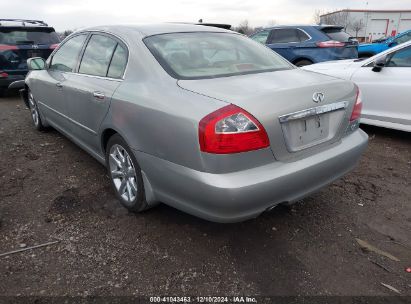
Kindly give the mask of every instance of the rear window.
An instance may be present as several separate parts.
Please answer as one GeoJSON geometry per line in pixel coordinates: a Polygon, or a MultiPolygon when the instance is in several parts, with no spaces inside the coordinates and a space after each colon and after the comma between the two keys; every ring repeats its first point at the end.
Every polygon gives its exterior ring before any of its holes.
{"type": "Polygon", "coordinates": [[[55,44],[61,42],[56,32],[51,28],[15,28],[0,27],[0,44],[12,45],[27,44],[44,44],[46,45],[51,44],[55,44]]]}
{"type": "Polygon", "coordinates": [[[343,42],[347,42],[350,40],[351,36],[342,29],[338,28],[324,28],[320,30],[324,33],[332,40],[343,42]]]}
{"type": "Polygon", "coordinates": [[[179,79],[195,79],[212,78],[245,74],[266,72],[293,68],[287,61],[261,44],[243,36],[229,33],[194,32],[192,33],[174,33],[153,36],[143,39],[147,46],[166,71],[173,77],[179,79]]]}

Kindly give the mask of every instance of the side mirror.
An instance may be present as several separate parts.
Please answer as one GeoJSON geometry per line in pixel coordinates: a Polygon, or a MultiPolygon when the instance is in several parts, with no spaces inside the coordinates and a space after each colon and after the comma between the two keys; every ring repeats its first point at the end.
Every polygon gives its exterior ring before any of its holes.
{"type": "Polygon", "coordinates": [[[398,43],[394,41],[390,43],[389,42],[388,46],[391,47],[397,46],[398,44],[398,43]]]}
{"type": "Polygon", "coordinates": [[[374,61],[374,65],[372,71],[376,72],[380,72],[385,66],[386,65],[387,57],[385,56],[383,56],[378,58],[374,61]]]}
{"type": "Polygon", "coordinates": [[[44,59],[40,57],[33,57],[35,58],[31,58],[27,59],[27,65],[29,70],[44,70],[46,66],[46,63],[44,59]]]}

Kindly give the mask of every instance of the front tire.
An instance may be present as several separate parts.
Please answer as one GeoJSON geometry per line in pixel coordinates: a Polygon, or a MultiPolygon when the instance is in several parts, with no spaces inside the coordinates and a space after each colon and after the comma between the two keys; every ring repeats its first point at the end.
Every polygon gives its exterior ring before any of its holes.
{"type": "Polygon", "coordinates": [[[28,99],[29,107],[31,115],[32,120],[35,128],[39,131],[43,131],[45,128],[43,124],[41,119],[40,114],[37,103],[35,100],[33,95],[29,89],[28,91],[28,99]]]}
{"type": "Polygon", "coordinates": [[[117,197],[120,201],[122,205],[132,212],[140,212],[148,209],[148,205],[145,199],[145,195],[142,175],[141,170],[134,155],[122,137],[115,133],[109,140],[106,149],[106,163],[111,183],[117,197]]]}

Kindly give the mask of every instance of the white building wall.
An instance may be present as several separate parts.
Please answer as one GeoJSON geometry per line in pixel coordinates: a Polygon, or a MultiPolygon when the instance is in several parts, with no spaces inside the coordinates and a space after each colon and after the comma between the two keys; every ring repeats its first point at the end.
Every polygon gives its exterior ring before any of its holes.
{"type": "Polygon", "coordinates": [[[356,22],[362,21],[363,27],[358,33],[358,38],[361,40],[373,40],[387,36],[395,35],[401,32],[411,29],[411,12],[380,12],[364,11],[362,12],[349,12],[347,20],[347,25],[346,30],[351,36],[355,37],[356,35],[355,31],[352,26],[356,22]]]}

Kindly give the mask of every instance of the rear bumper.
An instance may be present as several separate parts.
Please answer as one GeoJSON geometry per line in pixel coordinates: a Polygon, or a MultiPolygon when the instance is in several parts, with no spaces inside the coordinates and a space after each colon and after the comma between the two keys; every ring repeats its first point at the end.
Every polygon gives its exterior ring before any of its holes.
{"type": "Polygon", "coordinates": [[[0,78],[0,88],[3,89],[18,89],[24,87],[24,82],[26,74],[22,75],[18,74],[20,75],[10,75],[6,78],[0,78]]]}
{"type": "Polygon", "coordinates": [[[367,145],[368,137],[363,131],[358,130],[341,140],[340,144],[322,152],[304,159],[288,163],[278,161],[258,167],[242,171],[224,174],[214,174],[198,171],[163,160],[141,152],[135,151],[136,156],[147,179],[146,191],[150,188],[150,197],[156,200],[161,201],[183,211],[208,220],[219,222],[236,222],[255,217],[271,207],[283,202],[293,202],[302,198],[332,182],[354,168],[367,145]]]}

